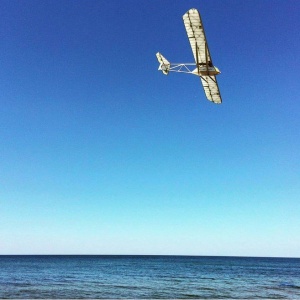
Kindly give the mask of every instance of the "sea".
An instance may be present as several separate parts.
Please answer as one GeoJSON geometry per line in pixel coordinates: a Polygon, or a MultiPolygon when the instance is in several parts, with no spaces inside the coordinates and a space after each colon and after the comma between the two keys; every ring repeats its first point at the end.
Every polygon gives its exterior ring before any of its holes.
{"type": "Polygon", "coordinates": [[[300,299],[300,258],[270,258],[236,257],[182,256],[135,256],[85,255],[33,255],[15,256],[4,255],[0,257],[0,299],[7,299],[300,299]]]}

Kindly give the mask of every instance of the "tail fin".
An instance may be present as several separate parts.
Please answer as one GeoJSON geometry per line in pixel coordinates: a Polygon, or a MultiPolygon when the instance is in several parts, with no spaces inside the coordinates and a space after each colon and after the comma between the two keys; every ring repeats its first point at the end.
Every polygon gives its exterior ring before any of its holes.
{"type": "Polygon", "coordinates": [[[163,74],[167,75],[169,72],[170,67],[170,63],[165,57],[164,58],[162,54],[158,52],[157,54],[156,52],[156,56],[160,65],[159,66],[158,70],[160,70],[164,73],[163,74]]]}

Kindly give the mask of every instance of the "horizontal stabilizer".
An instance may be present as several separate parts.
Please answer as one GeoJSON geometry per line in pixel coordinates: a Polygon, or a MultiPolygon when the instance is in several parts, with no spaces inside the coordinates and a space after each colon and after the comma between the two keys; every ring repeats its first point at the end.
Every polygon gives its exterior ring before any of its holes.
{"type": "Polygon", "coordinates": [[[158,52],[157,54],[156,52],[156,56],[160,65],[159,66],[158,70],[160,70],[164,73],[163,74],[167,75],[169,72],[170,67],[170,63],[162,54],[158,52]]]}

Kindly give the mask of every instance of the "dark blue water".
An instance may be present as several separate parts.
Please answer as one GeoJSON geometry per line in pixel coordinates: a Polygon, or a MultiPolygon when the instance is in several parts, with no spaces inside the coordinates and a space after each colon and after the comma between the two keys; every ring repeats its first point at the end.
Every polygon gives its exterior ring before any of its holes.
{"type": "Polygon", "coordinates": [[[136,298],[144,299],[155,298],[169,298],[234,299],[300,299],[300,259],[280,258],[249,258],[227,257],[195,257],[173,256],[0,256],[0,298],[20,298],[24,299],[43,298],[69,298],[136,298]]]}

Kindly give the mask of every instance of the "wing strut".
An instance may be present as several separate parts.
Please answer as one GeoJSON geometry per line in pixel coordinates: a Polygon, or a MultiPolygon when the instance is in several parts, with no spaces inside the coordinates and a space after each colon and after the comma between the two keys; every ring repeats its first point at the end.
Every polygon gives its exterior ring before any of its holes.
{"type": "Polygon", "coordinates": [[[200,68],[199,57],[198,55],[199,49],[196,41],[196,51],[197,49],[196,54],[196,63],[198,71],[198,74],[200,74],[200,68]]]}

